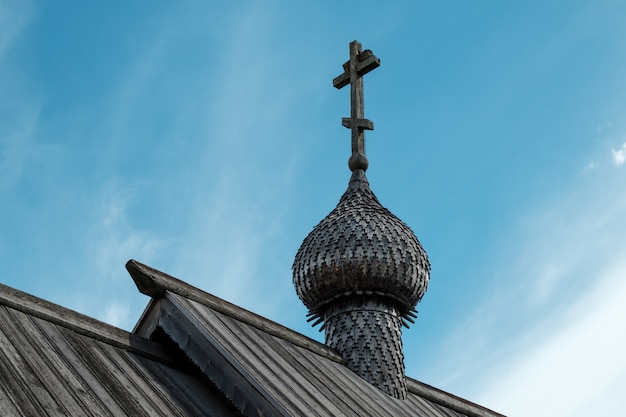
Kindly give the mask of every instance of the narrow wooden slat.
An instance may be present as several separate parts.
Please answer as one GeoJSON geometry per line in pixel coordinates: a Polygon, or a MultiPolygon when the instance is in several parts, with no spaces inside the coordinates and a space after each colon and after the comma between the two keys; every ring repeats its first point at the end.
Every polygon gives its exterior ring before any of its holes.
{"type": "Polygon", "coordinates": [[[407,410],[397,406],[395,401],[386,402],[390,397],[368,384],[364,384],[362,379],[344,366],[323,359],[306,351],[301,352],[299,348],[292,346],[284,346],[286,351],[294,350],[299,351],[294,356],[295,360],[312,375],[312,383],[324,388],[329,391],[319,398],[319,401],[326,401],[340,404],[345,415],[357,415],[361,417],[371,416],[376,417],[380,415],[381,410],[385,410],[385,414],[392,415],[402,415],[407,410]],[[377,404],[376,408],[371,407],[372,400],[377,404]]]}
{"type": "Polygon", "coordinates": [[[173,416],[184,417],[185,414],[182,408],[164,391],[160,387],[138,364],[130,358],[127,352],[116,349],[108,345],[104,345],[102,349],[98,351],[98,355],[107,368],[116,370],[117,379],[122,387],[126,387],[126,391],[130,397],[142,405],[143,411],[152,416],[162,415],[163,416],[173,416]]]}
{"type": "Polygon", "coordinates": [[[21,337],[21,332],[14,326],[13,319],[6,307],[0,309],[0,329],[1,327],[0,347],[7,365],[11,367],[11,372],[14,376],[16,385],[20,385],[19,394],[20,407],[27,407],[33,409],[33,415],[44,415],[48,413],[63,415],[63,410],[48,391],[45,386],[45,382],[41,380],[29,359],[36,354],[33,350],[21,337]]]}
{"type": "MultiPolygon", "coordinates": [[[[236,326],[225,326],[221,320],[209,309],[204,308],[200,311],[195,309],[204,320],[200,325],[210,327],[219,328],[221,333],[231,335],[229,342],[232,347],[230,351],[238,362],[243,364],[253,377],[264,386],[267,391],[294,415],[317,415],[312,412],[317,408],[315,403],[300,396],[290,395],[299,384],[297,372],[280,372],[283,365],[281,361],[268,355],[271,347],[263,342],[261,338],[245,335],[243,329],[236,326]]],[[[196,307],[204,307],[196,303],[196,307]]]]}
{"type": "Polygon", "coordinates": [[[289,363],[301,378],[305,379],[308,383],[308,387],[311,391],[310,395],[314,396],[316,401],[327,403],[323,406],[329,409],[339,408],[340,412],[334,412],[330,415],[357,415],[364,416],[368,415],[364,413],[359,413],[363,403],[349,395],[349,391],[344,390],[346,387],[345,380],[341,378],[341,374],[336,372],[342,365],[324,359],[307,350],[291,344],[282,339],[275,338],[275,344],[273,347],[274,354],[282,358],[289,363]],[[321,362],[327,363],[334,371],[328,371],[320,367],[321,362]]]}
{"type": "Polygon", "coordinates": [[[66,328],[50,323],[50,327],[44,326],[40,326],[42,331],[54,346],[59,355],[63,357],[66,362],[70,372],[74,375],[79,382],[75,383],[85,385],[82,395],[94,398],[84,401],[92,406],[92,410],[95,410],[103,416],[115,416],[124,415],[124,411],[117,403],[115,399],[110,392],[101,382],[96,376],[97,373],[106,371],[90,364],[85,361],[79,351],[87,347],[81,343],[77,344],[76,341],[85,336],[77,334],[66,328]]]}
{"type": "Polygon", "coordinates": [[[4,332],[2,325],[2,321],[0,318],[0,389],[3,396],[7,401],[3,400],[3,412],[1,415],[36,415],[40,410],[38,402],[34,402],[27,385],[16,366],[15,361],[16,353],[8,337],[4,332]],[[16,410],[15,412],[10,410],[16,410]]]}
{"type": "Polygon", "coordinates": [[[138,398],[129,395],[128,390],[133,388],[128,385],[123,385],[120,380],[120,372],[105,361],[102,360],[102,355],[101,348],[107,344],[100,344],[94,340],[75,333],[68,330],[64,330],[63,335],[68,341],[78,360],[81,365],[79,369],[87,381],[89,381],[93,389],[98,391],[104,403],[108,408],[120,410],[113,415],[131,415],[139,417],[143,416],[148,417],[150,414],[145,411],[144,403],[138,398]]]}
{"type": "MultiPolygon", "coordinates": [[[[302,377],[302,367],[294,367],[282,356],[277,354],[276,349],[278,345],[274,337],[249,326],[231,319],[226,327],[233,333],[239,342],[239,360],[247,362],[249,368],[256,370],[257,378],[264,380],[275,397],[289,404],[289,407],[295,409],[298,415],[343,415],[344,413],[332,403],[323,403],[319,401],[321,393],[309,381],[302,377]]],[[[219,315],[215,318],[223,322],[219,315]]]]}
{"type": "Polygon", "coordinates": [[[101,407],[93,399],[86,387],[67,366],[67,362],[60,356],[42,328],[53,328],[58,331],[55,325],[18,311],[11,311],[17,328],[22,333],[24,342],[32,346],[32,354],[29,359],[40,378],[45,384],[47,389],[63,407],[69,415],[103,416],[96,411],[101,407]]]}
{"type": "MultiPolygon", "coordinates": [[[[373,55],[370,50],[362,51],[361,55],[368,55],[361,60],[357,66],[357,72],[361,77],[376,68],[380,66],[380,59],[373,55]]],[[[333,86],[338,89],[340,89],[344,87],[350,83],[350,78],[349,61],[343,64],[345,72],[338,76],[333,79],[333,86]]]]}
{"type": "Polygon", "coordinates": [[[345,366],[322,360],[317,360],[321,358],[310,358],[320,374],[325,376],[320,379],[320,384],[327,384],[334,390],[341,399],[340,401],[347,403],[350,408],[356,410],[355,416],[373,417],[377,417],[382,414],[396,416],[411,415],[411,409],[405,405],[403,401],[397,400],[384,393],[363,380],[357,375],[345,366]]]}
{"type": "Polygon", "coordinates": [[[250,371],[233,357],[228,347],[214,339],[214,335],[207,328],[195,325],[200,321],[195,312],[184,308],[178,301],[175,295],[166,292],[165,301],[161,303],[160,326],[200,369],[244,415],[273,416],[285,416],[294,415],[289,412],[268,393],[250,373],[250,371]]]}
{"type": "Polygon", "coordinates": [[[2,369],[2,365],[0,363],[0,416],[10,416],[29,415],[18,409],[16,404],[14,400],[9,394],[9,387],[7,383],[9,379],[2,381],[5,376],[2,369]]]}
{"type": "Polygon", "coordinates": [[[141,363],[143,368],[153,376],[154,380],[159,381],[160,389],[179,399],[179,404],[187,410],[189,416],[232,417],[232,412],[222,400],[217,393],[210,391],[206,385],[201,383],[194,377],[177,370],[168,367],[155,361],[151,361],[139,355],[132,355],[133,359],[141,363]]]}

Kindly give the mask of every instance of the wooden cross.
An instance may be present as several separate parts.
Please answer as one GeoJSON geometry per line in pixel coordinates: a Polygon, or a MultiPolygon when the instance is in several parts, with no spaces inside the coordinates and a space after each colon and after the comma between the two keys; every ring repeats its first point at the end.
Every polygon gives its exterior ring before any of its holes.
{"type": "Polygon", "coordinates": [[[349,160],[349,166],[352,171],[359,169],[366,170],[368,163],[365,153],[364,130],[374,130],[373,122],[364,118],[363,89],[363,76],[374,69],[380,66],[380,60],[369,50],[361,51],[361,44],[355,40],[350,43],[350,60],[343,64],[344,73],[337,77],[333,81],[333,85],[339,90],[350,83],[351,118],[342,118],[342,125],[347,128],[351,129],[352,154],[349,160]]]}

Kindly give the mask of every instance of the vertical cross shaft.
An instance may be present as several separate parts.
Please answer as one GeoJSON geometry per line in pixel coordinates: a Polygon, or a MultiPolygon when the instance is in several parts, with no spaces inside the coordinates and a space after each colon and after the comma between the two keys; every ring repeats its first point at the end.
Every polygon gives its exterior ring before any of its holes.
{"type": "Polygon", "coordinates": [[[342,125],[351,129],[352,154],[349,160],[349,166],[352,171],[359,169],[365,171],[368,166],[368,161],[365,155],[364,130],[373,130],[373,123],[369,120],[364,118],[363,89],[363,75],[380,66],[380,60],[369,50],[361,51],[361,44],[356,41],[350,42],[350,59],[343,65],[344,73],[334,79],[332,84],[339,89],[349,84],[351,87],[350,95],[351,105],[351,118],[342,118],[342,125]]]}

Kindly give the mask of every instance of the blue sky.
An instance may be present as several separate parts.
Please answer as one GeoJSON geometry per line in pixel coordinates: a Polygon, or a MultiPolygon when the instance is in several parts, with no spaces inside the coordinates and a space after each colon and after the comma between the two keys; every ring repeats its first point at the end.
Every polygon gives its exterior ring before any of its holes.
{"type": "Polygon", "coordinates": [[[348,57],[348,43],[356,38],[382,60],[381,67],[365,76],[365,114],[377,128],[367,133],[368,179],[380,201],[414,229],[432,261],[431,284],[419,308],[419,320],[403,334],[408,375],[513,416],[620,415],[626,405],[626,167],[626,4],[619,1],[532,1],[346,2],[99,2],[0,1],[0,282],[130,330],[146,304],[123,267],[131,257],[322,341],[322,335],[305,322],[305,310],[292,288],[290,264],[304,236],[336,205],[349,180],[350,132],[341,126],[341,118],[349,115],[348,90],[335,90],[331,83],[348,57]]]}

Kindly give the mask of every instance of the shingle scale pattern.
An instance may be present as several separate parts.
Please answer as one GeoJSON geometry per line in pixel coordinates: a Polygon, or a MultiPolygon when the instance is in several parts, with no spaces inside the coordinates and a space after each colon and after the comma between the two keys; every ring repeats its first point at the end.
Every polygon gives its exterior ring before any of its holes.
{"type": "Polygon", "coordinates": [[[339,352],[346,362],[346,366],[367,381],[396,398],[405,399],[407,395],[401,334],[402,322],[397,308],[376,298],[354,299],[347,298],[332,305],[326,312],[326,344],[339,352]]]}
{"type": "Polygon", "coordinates": [[[371,189],[363,171],[356,171],[336,208],[314,228],[304,240],[296,255],[293,265],[293,279],[297,294],[313,314],[319,313],[333,300],[340,297],[363,293],[386,297],[395,300],[404,315],[415,306],[427,289],[430,266],[427,256],[416,236],[406,224],[381,205],[371,189]]]}
{"type": "Polygon", "coordinates": [[[415,317],[414,308],[427,290],[430,266],[426,254],[416,236],[408,226],[382,206],[371,190],[363,170],[355,170],[346,191],[333,211],[317,225],[305,239],[296,255],[293,266],[293,280],[298,295],[310,311],[311,319],[326,329],[326,344],[339,352],[346,362],[347,367],[367,381],[393,397],[403,399],[407,397],[401,335],[402,319],[412,321],[411,316],[415,317]]]}

